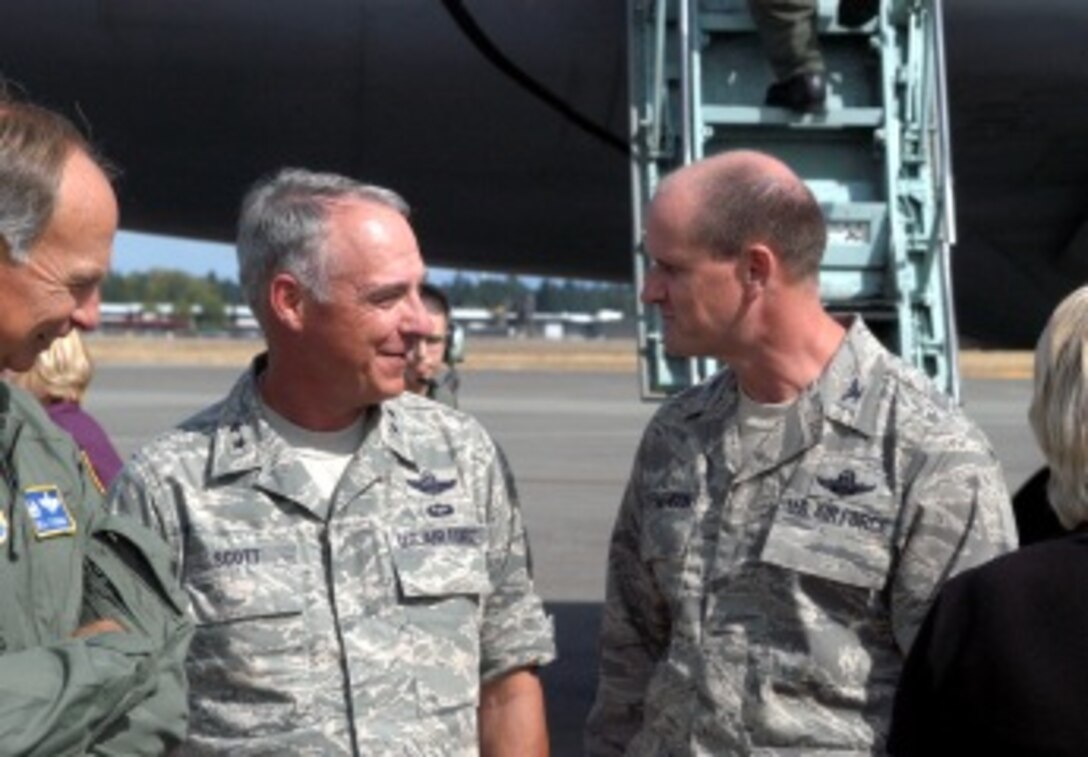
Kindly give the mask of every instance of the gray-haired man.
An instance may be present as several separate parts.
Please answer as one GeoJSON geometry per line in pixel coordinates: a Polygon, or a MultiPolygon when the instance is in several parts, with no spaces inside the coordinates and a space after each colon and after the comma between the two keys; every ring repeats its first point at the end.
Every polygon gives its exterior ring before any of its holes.
{"type": "Polygon", "coordinates": [[[533,588],[520,511],[495,446],[477,422],[458,412],[403,391],[407,356],[431,324],[419,294],[425,271],[403,200],[389,191],[328,174],[287,169],[251,189],[243,206],[238,241],[241,283],[266,336],[267,348],[224,399],[141,450],[114,485],[112,506],[139,515],[160,529],[174,548],[177,574],[189,597],[198,626],[188,666],[192,693],[191,752],[203,754],[360,754],[538,755],[547,753],[542,692],[534,669],[553,658],[552,627],[533,588]]]}

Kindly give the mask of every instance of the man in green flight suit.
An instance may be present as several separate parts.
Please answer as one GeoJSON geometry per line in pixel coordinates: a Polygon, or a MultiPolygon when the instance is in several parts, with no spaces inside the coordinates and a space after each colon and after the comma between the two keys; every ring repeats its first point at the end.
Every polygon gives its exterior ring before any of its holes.
{"type": "MultiPolygon", "coordinates": [[[[169,559],[161,542],[139,524],[105,513],[101,494],[71,438],[48,420],[35,398],[0,381],[0,755],[160,755],[184,738],[188,722],[183,661],[193,629],[169,576],[169,559]]],[[[117,202],[104,169],[78,131],[64,117],[32,105],[7,99],[0,93],[0,370],[26,370],[53,340],[74,328],[92,329],[98,322],[99,286],[107,272],[118,218],[117,202]]]]}

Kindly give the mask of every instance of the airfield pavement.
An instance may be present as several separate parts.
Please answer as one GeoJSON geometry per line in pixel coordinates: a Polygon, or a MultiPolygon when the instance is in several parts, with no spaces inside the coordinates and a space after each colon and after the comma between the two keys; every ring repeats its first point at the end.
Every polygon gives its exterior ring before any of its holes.
{"type": "MultiPolygon", "coordinates": [[[[478,417],[504,447],[514,469],[533,547],[537,585],[555,619],[560,659],[544,671],[553,753],[559,757],[580,755],[581,726],[592,699],[596,664],[595,643],[604,586],[604,567],[608,536],[639,436],[656,405],[640,401],[632,342],[624,341],[552,343],[472,340],[463,377],[462,408],[478,417]]],[[[201,343],[180,338],[159,343],[94,335],[89,343],[97,362],[97,372],[85,405],[105,426],[124,457],[151,437],[224,395],[260,343],[201,343]]],[[[1003,465],[1012,492],[1041,464],[1025,416],[1030,394],[1030,356],[1025,353],[971,353],[962,359],[965,410],[988,432],[1003,465]]]]}

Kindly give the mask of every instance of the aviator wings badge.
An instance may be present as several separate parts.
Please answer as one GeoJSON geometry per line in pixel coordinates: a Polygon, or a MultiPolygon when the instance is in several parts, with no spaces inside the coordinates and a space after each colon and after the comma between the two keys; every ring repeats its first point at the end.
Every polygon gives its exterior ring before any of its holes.
{"type": "Polygon", "coordinates": [[[440,481],[434,474],[429,471],[421,472],[418,480],[413,480],[407,479],[406,484],[410,487],[424,494],[434,496],[443,493],[456,486],[456,480],[452,479],[444,481],[440,481]]]}

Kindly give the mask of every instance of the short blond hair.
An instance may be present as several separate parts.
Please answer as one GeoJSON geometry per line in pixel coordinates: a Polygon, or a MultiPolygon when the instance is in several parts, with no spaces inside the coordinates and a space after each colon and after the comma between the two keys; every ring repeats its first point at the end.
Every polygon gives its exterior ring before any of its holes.
{"type": "Polygon", "coordinates": [[[25,372],[12,374],[11,380],[37,397],[41,402],[60,401],[81,402],[91,379],[93,366],[78,329],[73,329],[64,336],[55,339],[47,349],[39,354],[32,368],[25,372]]]}
{"type": "Polygon", "coordinates": [[[1051,506],[1064,526],[1069,530],[1088,520],[1088,286],[1083,286],[1067,296],[1054,311],[1036,346],[1034,374],[1034,392],[1029,414],[1030,423],[1050,470],[1048,496],[1051,506]]]}

